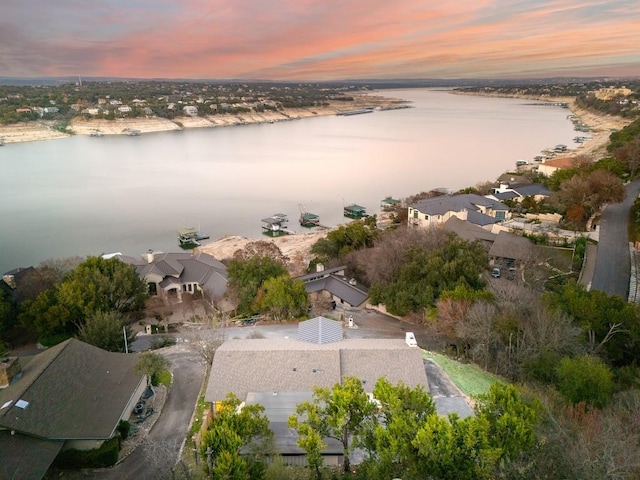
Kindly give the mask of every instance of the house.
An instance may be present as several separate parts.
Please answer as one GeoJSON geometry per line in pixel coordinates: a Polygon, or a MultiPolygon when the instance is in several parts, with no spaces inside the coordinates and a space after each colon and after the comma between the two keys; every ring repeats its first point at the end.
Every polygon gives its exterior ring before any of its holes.
{"type": "Polygon", "coordinates": [[[519,203],[526,197],[531,197],[536,201],[540,201],[550,196],[552,192],[543,184],[518,184],[500,183],[498,187],[494,188],[492,194],[486,197],[494,199],[497,201],[512,200],[519,203]]]}
{"type": "Polygon", "coordinates": [[[448,195],[429,198],[421,200],[409,206],[408,211],[408,225],[423,227],[435,226],[444,224],[449,218],[454,217],[461,219],[490,230],[493,225],[510,218],[509,208],[504,204],[493,199],[474,194],[463,194],[459,195],[448,195]]]}
{"type": "Polygon", "coordinates": [[[191,105],[187,105],[183,107],[183,113],[188,116],[197,116],[198,114],[198,107],[196,106],[191,105]]]}
{"type": "MultiPolygon", "coordinates": [[[[365,391],[371,393],[378,379],[384,377],[393,384],[400,382],[411,387],[421,386],[428,390],[427,380],[420,349],[409,346],[404,339],[343,339],[342,323],[321,316],[299,323],[297,338],[265,339],[231,339],[222,344],[215,353],[205,396],[205,400],[214,404],[224,400],[229,392],[233,392],[242,402],[262,404],[273,431],[276,448],[287,463],[302,464],[306,461],[303,450],[297,446],[297,436],[294,430],[287,428],[288,415],[294,414],[297,404],[306,400],[311,400],[314,387],[331,388],[346,377],[352,376],[361,379],[365,391]]],[[[323,439],[328,447],[322,452],[326,465],[339,465],[342,460],[342,449],[329,439],[323,439]]]]}
{"type": "Polygon", "coordinates": [[[145,376],[135,372],[136,355],[108,352],[75,339],[69,339],[32,357],[6,358],[0,362],[0,460],[0,478],[40,479],[44,476],[57,455],[67,449],[89,450],[99,448],[103,442],[115,436],[120,421],[128,419],[146,388],[145,376]]]}
{"type": "Polygon", "coordinates": [[[175,299],[180,302],[184,293],[193,294],[197,292],[202,292],[212,299],[217,299],[222,297],[226,291],[227,285],[227,274],[226,266],[209,254],[203,253],[154,253],[151,249],[144,258],[140,260],[119,254],[115,255],[122,261],[135,266],[137,272],[147,283],[150,295],[160,295],[166,299],[175,299]]]}
{"type": "Polygon", "coordinates": [[[512,267],[516,268],[524,263],[530,261],[534,253],[534,245],[528,238],[503,231],[498,234],[489,251],[490,263],[492,265],[511,268],[512,267]]]}
{"type": "Polygon", "coordinates": [[[479,241],[484,244],[488,251],[498,235],[465,220],[462,220],[452,215],[443,225],[445,229],[454,233],[464,240],[471,242],[475,241],[479,241]]]}
{"type": "Polygon", "coordinates": [[[130,106],[126,105],[121,105],[117,107],[117,111],[121,113],[128,113],[132,111],[132,109],[130,106]]]}
{"type": "Polygon", "coordinates": [[[551,176],[554,172],[558,170],[574,168],[575,166],[575,160],[570,157],[564,157],[560,158],[551,159],[544,162],[538,166],[538,172],[547,176],[551,176]]]}
{"type": "Polygon", "coordinates": [[[306,291],[309,295],[322,292],[326,292],[330,294],[334,303],[347,307],[360,307],[365,303],[368,297],[368,288],[363,285],[358,284],[353,278],[347,278],[344,274],[347,266],[342,266],[325,270],[322,265],[318,265],[319,268],[317,272],[297,277],[294,279],[304,281],[306,291]]]}

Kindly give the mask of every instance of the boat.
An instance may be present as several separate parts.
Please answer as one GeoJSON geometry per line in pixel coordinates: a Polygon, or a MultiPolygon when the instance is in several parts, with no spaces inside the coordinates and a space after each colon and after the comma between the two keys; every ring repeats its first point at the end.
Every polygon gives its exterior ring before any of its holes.
{"type": "Polygon", "coordinates": [[[319,226],[320,218],[318,215],[308,212],[304,208],[301,204],[299,205],[300,211],[299,223],[303,227],[311,228],[314,227],[319,226]]]}
{"type": "Polygon", "coordinates": [[[400,200],[395,199],[390,196],[388,196],[381,200],[381,210],[384,211],[392,211],[401,204],[400,200]]]}
{"type": "Polygon", "coordinates": [[[368,113],[372,113],[375,109],[372,107],[368,107],[368,108],[346,111],[337,113],[336,115],[339,116],[348,116],[362,114],[368,113]]]}
{"type": "Polygon", "coordinates": [[[137,129],[125,128],[122,132],[129,136],[139,136],[141,133],[141,131],[137,129]]]}
{"type": "Polygon", "coordinates": [[[200,240],[209,238],[209,236],[203,233],[197,231],[196,229],[188,227],[178,230],[178,239],[180,247],[184,249],[191,249],[200,246],[200,240]]]}
{"type": "Polygon", "coordinates": [[[366,208],[362,206],[355,204],[344,206],[344,216],[348,218],[356,219],[360,219],[369,216],[366,212],[366,208]]]}
{"type": "Polygon", "coordinates": [[[278,213],[266,218],[261,219],[262,229],[264,234],[272,236],[278,236],[286,234],[291,233],[287,228],[288,219],[286,214],[278,213]]]}
{"type": "Polygon", "coordinates": [[[91,137],[103,137],[104,135],[104,134],[101,130],[97,129],[94,130],[90,132],[90,134],[91,137]]]}

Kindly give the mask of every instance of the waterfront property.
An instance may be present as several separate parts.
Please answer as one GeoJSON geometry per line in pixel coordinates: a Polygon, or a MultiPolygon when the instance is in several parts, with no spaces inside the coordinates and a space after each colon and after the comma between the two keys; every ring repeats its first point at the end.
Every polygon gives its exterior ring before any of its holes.
{"type": "Polygon", "coordinates": [[[447,195],[434,197],[421,200],[409,206],[408,211],[408,224],[413,226],[424,227],[443,224],[452,217],[456,217],[482,227],[491,231],[493,226],[511,217],[508,206],[496,200],[476,194],[463,194],[461,195],[447,195]]]}
{"type": "Polygon", "coordinates": [[[344,207],[344,216],[348,218],[356,219],[360,219],[369,216],[366,212],[366,208],[362,206],[356,204],[352,204],[344,207]]]}
{"type": "Polygon", "coordinates": [[[135,368],[138,358],[134,355],[109,352],[75,339],[69,339],[32,357],[8,358],[0,362],[0,472],[0,478],[41,479],[60,452],[70,449],[89,450],[99,448],[106,441],[117,435],[117,428],[122,420],[128,420],[147,387],[144,375],[135,372],[135,368]]]}
{"type": "Polygon", "coordinates": [[[552,192],[543,184],[518,184],[500,183],[498,187],[494,188],[492,194],[486,196],[498,201],[511,200],[519,203],[526,197],[532,197],[535,201],[540,201],[550,196],[552,192]]]}
{"type": "Polygon", "coordinates": [[[135,266],[137,272],[147,283],[150,295],[159,295],[166,300],[173,300],[182,301],[182,294],[194,294],[199,292],[214,300],[222,297],[226,291],[227,285],[227,267],[209,254],[199,253],[194,255],[190,253],[156,253],[149,251],[145,257],[140,259],[118,255],[119,260],[135,266]]]}

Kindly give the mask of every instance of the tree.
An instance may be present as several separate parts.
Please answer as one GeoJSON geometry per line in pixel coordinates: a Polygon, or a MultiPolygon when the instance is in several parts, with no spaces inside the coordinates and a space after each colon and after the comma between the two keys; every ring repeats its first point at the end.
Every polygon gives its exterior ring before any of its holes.
{"type": "Polygon", "coordinates": [[[327,262],[331,260],[342,259],[349,253],[356,250],[372,247],[375,239],[379,235],[374,222],[370,221],[354,221],[329,232],[325,238],[321,238],[311,247],[311,252],[318,256],[321,261],[327,262]]]}
{"type": "Polygon", "coordinates": [[[288,274],[284,265],[279,261],[267,256],[255,256],[245,260],[233,260],[229,263],[227,272],[229,280],[229,286],[236,293],[238,305],[237,308],[239,312],[244,314],[253,313],[252,308],[256,299],[259,290],[267,279],[288,274]]]}
{"type": "Polygon", "coordinates": [[[288,421],[289,427],[295,429],[298,435],[298,446],[304,449],[306,453],[308,466],[313,470],[317,480],[321,480],[322,476],[321,472],[321,468],[323,464],[322,451],[326,446],[322,439],[321,434],[311,425],[316,425],[320,423],[320,412],[316,405],[306,410],[307,418],[305,422],[299,422],[297,416],[291,416],[288,421]]]}
{"type": "Polygon", "coordinates": [[[83,319],[99,311],[115,311],[119,312],[134,311],[143,307],[147,294],[147,287],[144,281],[137,274],[134,266],[126,264],[115,258],[105,259],[101,257],[89,257],[75,268],[61,285],[57,293],[58,301],[83,319]]]}
{"type": "Polygon", "coordinates": [[[494,384],[490,388],[489,393],[479,397],[475,415],[462,419],[453,413],[446,418],[431,414],[418,431],[412,443],[418,452],[417,463],[421,476],[416,478],[452,479],[488,479],[499,478],[498,471],[503,466],[518,458],[521,453],[531,450],[536,444],[535,430],[538,420],[538,407],[535,403],[529,404],[522,399],[517,389],[511,385],[494,384]]]}
{"type": "Polygon", "coordinates": [[[485,283],[480,274],[485,269],[487,262],[486,249],[478,242],[467,242],[450,233],[443,245],[434,249],[428,249],[418,245],[408,246],[404,256],[404,262],[398,269],[390,282],[373,284],[370,292],[371,302],[376,303],[384,303],[390,313],[403,316],[411,312],[423,312],[427,308],[432,307],[443,292],[455,290],[457,286],[462,285],[474,290],[480,290],[484,288],[485,283]]]}
{"type": "Polygon", "coordinates": [[[264,413],[264,407],[260,405],[241,405],[240,401],[234,394],[230,393],[217,409],[210,428],[203,435],[201,447],[201,455],[208,460],[204,470],[212,473],[214,478],[225,479],[246,479],[261,478],[264,473],[264,464],[261,457],[271,448],[270,444],[273,434],[269,427],[269,422],[264,413]],[[240,449],[246,446],[250,446],[250,453],[242,458],[240,454],[240,449]]]}
{"type": "Polygon", "coordinates": [[[362,383],[357,377],[345,377],[342,384],[336,383],[332,389],[315,387],[312,402],[304,402],[297,405],[296,414],[289,417],[289,426],[298,429],[300,424],[304,423],[311,429],[319,433],[322,438],[332,438],[342,443],[344,459],[343,466],[345,472],[350,472],[350,463],[351,439],[357,439],[362,432],[365,422],[375,413],[375,405],[369,398],[362,387],[362,383]]]}
{"type": "Polygon", "coordinates": [[[151,352],[142,352],[139,356],[138,360],[135,366],[135,369],[138,373],[146,375],[149,383],[153,383],[153,379],[158,375],[170,367],[170,362],[159,354],[151,352]]]}
{"type": "Polygon", "coordinates": [[[282,275],[278,277],[272,277],[265,280],[257,295],[254,305],[255,309],[264,312],[268,312],[275,320],[280,321],[291,318],[299,317],[305,314],[308,306],[308,298],[305,287],[303,282],[299,280],[294,280],[288,275],[282,275]]]}
{"type": "Polygon", "coordinates": [[[380,378],[374,388],[373,394],[377,404],[377,415],[366,421],[364,431],[358,443],[368,451],[368,458],[362,467],[367,470],[367,478],[419,478],[421,473],[418,467],[418,451],[412,443],[418,431],[427,421],[430,416],[437,415],[435,405],[431,397],[422,386],[410,387],[401,383],[394,385],[384,378],[380,378]]]}
{"type": "Polygon", "coordinates": [[[561,183],[559,190],[555,194],[555,203],[564,208],[571,216],[568,220],[574,229],[583,229],[586,222],[589,217],[607,203],[617,203],[622,201],[624,197],[624,189],[621,179],[607,170],[599,169],[586,174],[578,174],[561,183]]]}
{"type": "Polygon", "coordinates": [[[603,407],[609,402],[613,392],[613,374],[600,358],[588,355],[578,357],[570,358],[566,357],[561,360],[557,370],[557,387],[564,397],[574,405],[583,402],[588,406],[603,407]]]}
{"type": "Polygon", "coordinates": [[[86,321],[79,329],[78,338],[83,341],[108,351],[117,352],[125,352],[125,342],[131,342],[134,338],[131,332],[131,329],[125,326],[125,318],[121,313],[112,311],[113,312],[98,312],[88,317],[86,321]]]}

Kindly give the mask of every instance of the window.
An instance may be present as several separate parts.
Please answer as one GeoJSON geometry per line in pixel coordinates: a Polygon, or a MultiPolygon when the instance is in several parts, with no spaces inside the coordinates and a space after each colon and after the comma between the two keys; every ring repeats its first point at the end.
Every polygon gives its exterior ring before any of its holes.
{"type": "Polygon", "coordinates": [[[504,220],[506,217],[506,212],[504,211],[496,211],[495,214],[495,218],[499,220],[504,220]]]}

